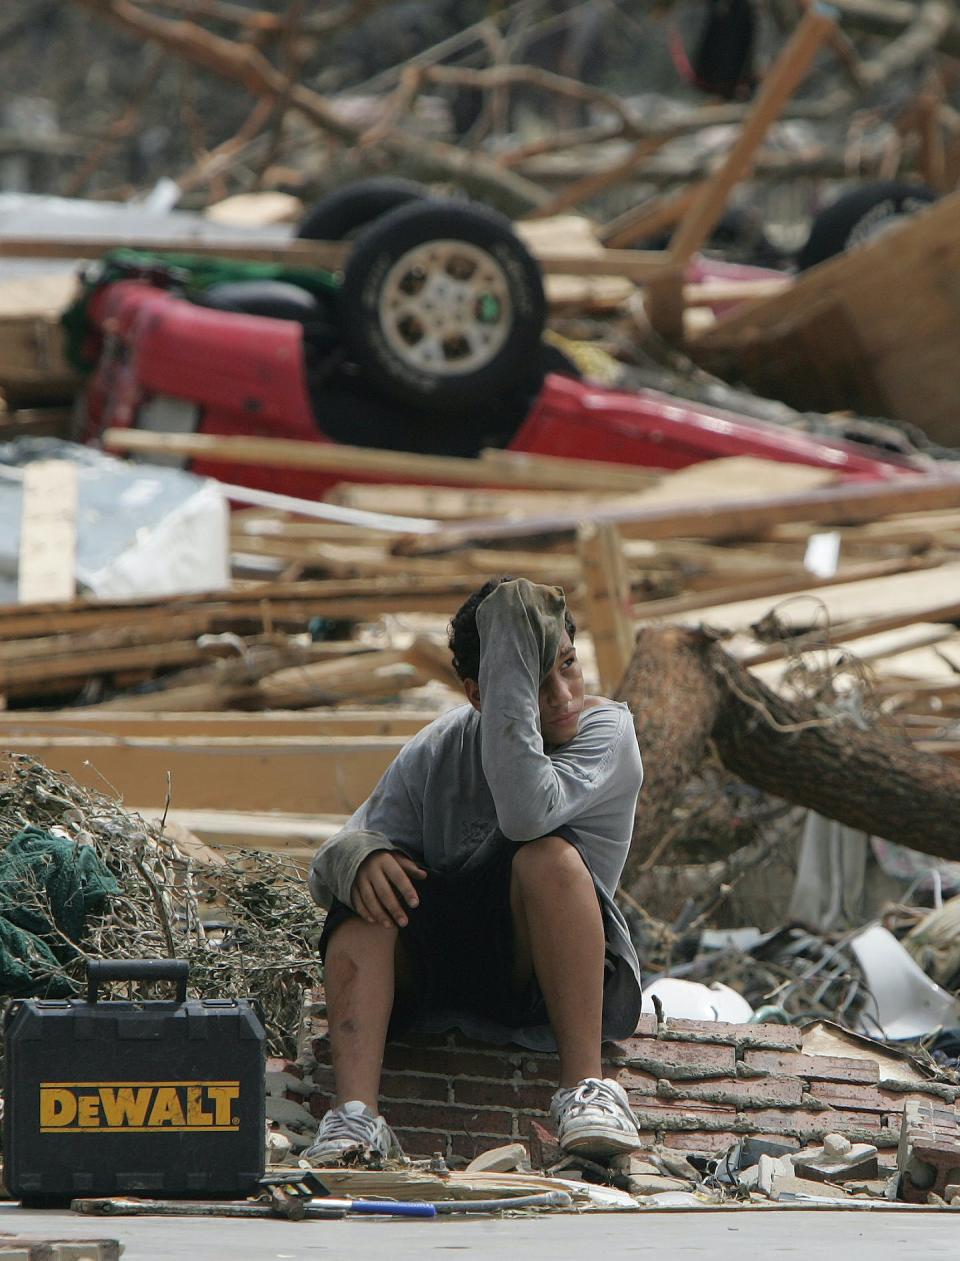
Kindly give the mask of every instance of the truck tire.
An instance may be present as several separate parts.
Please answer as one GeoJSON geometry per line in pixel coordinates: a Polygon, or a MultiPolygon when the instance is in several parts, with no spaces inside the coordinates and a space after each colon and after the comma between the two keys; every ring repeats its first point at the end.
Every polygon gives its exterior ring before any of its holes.
{"type": "Polygon", "coordinates": [[[845,193],[815,216],[808,239],[797,255],[796,262],[798,270],[803,271],[866,241],[937,200],[937,194],[927,186],[899,181],[869,183],[845,193]]]}
{"type": "Polygon", "coordinates": [[[426,189],[416,182],[398,178],[374,177],[354,182],[337,189],[320,200],[308,211],[297,230],[297,238],[335,241],[344,239],[383,215],[411,202],[426,200],[430,195],[426,189]]]}
{"type": "Polygon", "coordinates": [[[509,219],[486,208],[449,201],[432,200],[403,206],[369,225],[357,237],[348,261],[341,293],[341,322],[348,354],[376,386],[398,398],[437,410],[453,410],[511,388],[539,347],[547,307],[539,266],[512,230],[509,219]]]}

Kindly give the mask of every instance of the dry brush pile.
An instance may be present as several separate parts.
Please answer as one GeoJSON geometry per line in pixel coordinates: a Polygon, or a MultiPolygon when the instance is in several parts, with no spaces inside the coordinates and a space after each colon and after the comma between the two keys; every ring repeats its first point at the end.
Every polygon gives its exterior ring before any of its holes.
{"type": "MultiPolygon", "coordinates": [[[[62,943],[73,958],[61,965],[57,988],[68,986],[81,995],[87,959],[180,958],[190,962],[190,993],[203,998],[249,997],[259,1004],[266,1024],[268,1053],[295,1056],[305,992],[320,982],[320,968],[316,947],[323,921],[311,899],[302,872],[275,855],[255,850],[216,853],[176,843],[160,826],[129,813],[112,797],[87,791],[28,757],[12,756],[0,776],[0,855],[28,826],[93,849],[120,887],[101,910],[88,916],[81,939],[62,943]]],[[[54,917],[44,890],[35,880],[24,898],[52,923],[54,917]]],[[[37,971],[35,993],[44,993],[52,978],[37,971]]]]}

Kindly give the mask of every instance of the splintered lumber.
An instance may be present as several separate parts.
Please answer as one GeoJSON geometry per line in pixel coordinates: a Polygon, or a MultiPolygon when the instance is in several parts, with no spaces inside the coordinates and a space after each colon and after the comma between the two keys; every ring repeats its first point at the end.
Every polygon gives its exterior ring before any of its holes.
{"type": "MultiPolygon", "coordinates": [[[[289,267],[300,266],[334,271],[342,269],[351,247],[345,243],[297,240],[269,245],[261,242],[243,244],[220,239],[215,241],[188,238],[175,240],[141,234],[105,239],[86,236],[32,237],[25,234],[0,238],[0,258],[35,258],[96,259],[116,249],[130,249],[152,253],[187,253],[201,256],[208,255],[234,260],[274,263],[289,267]]],[[[616,278],[642,283],[662,272],[667,265],[663,252],[602,248],[598,251],[592,249],[575,252],[545,249],[536,257],[546,275],[616,278]]]]}
{"type": "Polygon", "coordinates": [[[71,775],[83,787],[115,793],[144,807],[162,808],[166,802],[169,782],[171,803],[178,809],[221,809],[258,812],[278,810],[304,814],[350,814],[364,801],[405,742],[405,737],[243,737],[113,738],[106,736],[32,736],[18,737],[12,751],[37,758],[53,770],[71,775]]]}
{"type": "Polygon", "coordinates": [[[378,485],[340,481],[327,495],[328,502],[367,511],[377,505],[394,515],[419,517],[424,514],[438,520],[496,517],[521,518],[544,513],[582,510],[587,516],[599,502],[615,502],[623,491],[581,493],[500,489],[455,489],[431,486],[378,485]]]}
{"type": "Polygon", "coordinates": [[[343,814],[329,815],[305,815],[276,811],[266,813],[229,810],[170,809],[165,812],[154,807],[127,806],[128,811],[149,819],[164,820],[164,833],[172,833],[179,848],[183,848],[182,829],[213,850],[215,858],[218,850],[235,848],[267,850],[307,868],[317,848],[336,833],[348,816],[343,814]]]}
{"type": "Polygon", "coordinates": [[[763,138],[809,70],[817,53],[827,37],[835,28],[832,19],[821,9],[809,7],[791,36],[764,75],[758,92],[738,130],[735,142],[718,167],[699,187],[697,195],[677,226],[668,249],[669,261],[677,267],[683,267],[704,242],[719,219],[735,185],[749,173],[763,138]]]}
{"type": "MultiPolygon", "coordinates": [[[[757,537],[776,525],[792,521],[817,522],[821,524],[853,524],[896,513],[960,506],[960,476],[950,475],[899,477],[891,481],[837,485],[801,493],[775,497],[747,496],[736,502],[699,500],[663,505],[599,505],[588,515],[592,521],[616,523],[624,537],[655,539],[676,538],[729,539],[757,537]]],[[[398,555],[435,555],[496,540],[518,540],[542,537],[571,539],[585,514],[568,512],[510,521],[495,519],[469,521],[457,526],[446,526],[427,536],[411,535],[396,541],[391,550],[398,555]]]]}
{"type": "Polygon", "coordinates": [[[175,434],[133,429],[107,429],[103,436],[104,446],[110,450],[159,455],[173,455],[229,462],[384,476],[392,479],[482,486],[493,485],[580,491],[594,487],[628,491],[649,486],[649,474],[641,472],[635,476],[629,466],[617,465],[593,473],[589,463],[555,457],[545,461],[530,453],[514,459],[481,459],[421,455],[407,452],[285,439],[203,434],[175,434]]]}
{"type": "Polygon", "coordinates": [[[304,630],[312,617],[363,621],[391,612],[434,612],[450,614],[477,586],[475,576],[426,577],[414,575],[292,582],[255,582],[215,592],[165,597],[138,597],[121,600],[80,599],[68,604],[0,605],[0,641],[34,635],[55,635],[87,630],[139,626],[173,614],[192,612],[209,617],[204,630],[268,633],[277,628],[304,630]]]}
{"type": "Polygon", "coordinates": [[[264,677],[242,696],[242,702],[262,709],[295,708],[317,705],[331,705],[360,698],[389,696],[424,684],[429,676],[410,657],[408,651],[384,651],[368,655],[354,661],[331,662],[291,667],[264,677]]]}
{"type": "Polygon", "coordinates": [[[689,624],[693,619],[679,617],[694,611],[699,611],[699,620],[709,620],[709,610],[717,607],[741,604],[745,601],[802,593],[812,595],[827,587],[935,567],[942,563],[942,558],[895,558],[870,564],[844,565],[832,577],[816,579],[807,570],[800,568],[794,573],[782,571],[741,583],[734,587],[719,588],[714,582],[705,587],[693,583],[689,584],[693,589],[684,595],[645,601],[636,605],[635,614],[645,622],[664,620],[681,620],[689,624]]]}
{"type": "Polygon", "coordinates": [[[674,230],[666,257],[674,272],[662,281],[653,278],[648,297],[651,325],[664,336],[682,338],[684,299],[682,279],[684,269],[719,220],[735,185],[747,176],[755,163],[757,152],[768,130],[809,70],[820,47],[835,26],[822,9],[812,6],[807,9],[793,33],[763,77],[758,92],[737,132],[735,141],[715,170],[699,185],[695,196],[674,230]]]}
{"type": "Polygon", "coordinates": [[[889,628],[917,621],[944,622],[960,617],[960,561],[930,569],[817,587],[794,592],[777,602],[762,598],[702,608],[676,618],[688,625],[707,624],[726,631],[747,631],[761,623],[776,627],[779,637],[793,637],[808,631],[842,627],[849,624],[867,624],[889,628]]]}
{"type": "Polygon", "coordinates": [[[245,711],[199,713],[106,711],[89,707],[49,711],[0,711],[0,742],[10,743],[21,735],[73,735],[123,737],[137,736],[164,739],[186,736],[213,738],[251,736],[261,738],[359,736],[406,737],[416,733],[436,715],[428,712],[387,709],[316,711],[276,711],[252,713],[245,711]]]}
{"type": "Polygon", "coordinates": [[[49,601],[71,601],[77,592],[75,574],[78,490],[78,470],[76,464],[63,460],[43,460],[28,464],[23,471],[21,525],[18,571],[18,598],[23,604],[42,599],[49,601]]]}
{"type": "Polygon", "coordinates": [[[826,717],[811,704],[786,701],[754,677],[704,633],[679,627],[643,628],[617,698],[629,703],[646,767],[646,784],[639,801],[630,865],[635,871],[669,826],[672,810],[712,745],[727,770],[761,790],[878,837],[951,860],[960,859],[960,837],[956,825],[960,803],[960,767],[948,759],[917,751],[905,738],[880,730],[860,730],[849,717],[826,717]]]}
{"type": "Polygon", "coordinates": [[[0,283],[0,387],[15,395],[54,395],[68,398],[78,385],[77,374],[66,358],[64,331],[60,323],[60,316],[76,292],[77,280],[73,272],[68,274],[9,279],[0,283]]]}
{"type": "Polygon", "coordinates": [[[174,676],[162,687],[143,694],[121,696],[91,708],[99,711],[174,712],[219,709],[289,709],[321,705],[335,705],[351,700],[386,698],[422,685],[430,678],[417,659],[409,659],[409,650],[364,651],[336,661],[309,662],[292,644],[286,651],[286,662],[266,657],[261,662],[230,659],[183,676],[174,676]]]}
{"type": "Polygon", "coordinates": [[[850,407],[864,415],[889,415],[916,425],[935,440],[951,445],[960,445],[960,422],[957,417],[955,379],[960,350],[960,293],[943,279],[960,270],[960,192],[956,192],[860,246],[803,273],[788,292],[736,308],[689,344],[696,359],[722,374],[733,372],[763,395],[782,398],[800,409],[830,410],[850,407]]]}
{"type": "Polygon", "coordinates": [[[587,523],[579,530],[578,539],[580,559],[584,577],[586,609],[596,657],[601,690],[606,694],[616,689],[632,654],[633,634],[629,616],[630,586],[620,541],[614,526],[587,523]]]}

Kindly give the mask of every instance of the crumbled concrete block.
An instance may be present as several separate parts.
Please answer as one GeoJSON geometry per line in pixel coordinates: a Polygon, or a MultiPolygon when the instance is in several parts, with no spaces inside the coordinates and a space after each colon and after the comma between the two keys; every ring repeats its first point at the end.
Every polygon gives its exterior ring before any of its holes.
{"type": "Polygon", "coordinates": [[[822,1145],[807,1148],[795,1153],[791,1157],[797,1176],[815,1181],[845,1182],[853,1178],[868,1179],[878,1177],[878,1150],[875,1145],[864,1143],[852,1143],[845,1136],[837,1134],[826,1134],[822,1145]]]}
{"type": "Polygon", "coordinates": [[[756,1165],[752,1166],[741,1174],[739,1180],[741,1186],[750,1190],[755,1190],[769,1197],[772,1196],[774,1181],[779,1176],[793,1176],[793,1168],[788,1156],[774,1157],[762,1153],[756,1165]]]}
{"type": "Polygon", "coordinates": [[[530,1167],[530,1160],[526,1147],[521,1143],[511,1143],[491,1149],[474,1158],[467,1166],[465,1172],[469,1173],[486,1172],[509,1172],[530,1167]]]}
{"type": "Polygon", "coordinates": [[[316,1119],[310,1111],[301,1104],[293,1100],[288,1099],[283,1096],[268,1096],[266,1100],[266,1115],[269,1120],[295,1129],[308,1128],[312,1133],[316,1126],[316,1119]]]}
{"type": "Polygon", "coordinates": [[[271,1096],[277,1096],[292,1095],[305,1098],[311,1096],[316,1088],[313,1083],[304,1081],[300,1076],[286,1071],[268,1071],[265,1075],[266,1095],[271,1096]]]}
{"type": "Polygon", "coordinates": [[[670,1191],[690,1191],[693,1185],[688,1181],[666,1175],[650,1174],[628,1174],[626,1178],[628,1191],[634,1195],[655,1195],[670,1191]]]}
{"type": "Polygon", "coordinates": [[[778,1173],[774,1176],[771,1197],[775,1201],[808,1199],[818,1201],[825,1199],[848,1199],[845,1191],[838,1187],[798,1177],[793,1174],[778,1173]]]}
{"type": "Polygon", "coordinates": [[[960,1130],[954,1109],[941,1105],[908,1100],[905,1105],[897,1160],[900,1177],[900,1197],[908,1202],[927,1203],[931,1194],[943,1198],[948,1185],[960,1182],[960,1130]]]}

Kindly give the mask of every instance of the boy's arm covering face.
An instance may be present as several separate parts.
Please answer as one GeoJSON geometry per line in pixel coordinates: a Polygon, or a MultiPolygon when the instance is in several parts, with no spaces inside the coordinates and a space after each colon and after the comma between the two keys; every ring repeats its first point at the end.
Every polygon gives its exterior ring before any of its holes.
{"type": "Polygon", "coordinates": [[[564,627],[564,597],[560,588],[540,586],[521,579],[501,584],[481,604],[476,613],[481,645],[479,690],[481,698],[481,745],[483,770],[494,799],[500,828],[509,839],[519,842],[534,839],[576,819],[620,773],[622,764],[602,724],[588,724],[569,744],[549,755],[545,751],[539,723],[538,690],[555,663],[564,627]]]}

